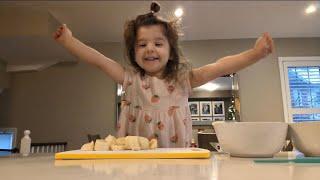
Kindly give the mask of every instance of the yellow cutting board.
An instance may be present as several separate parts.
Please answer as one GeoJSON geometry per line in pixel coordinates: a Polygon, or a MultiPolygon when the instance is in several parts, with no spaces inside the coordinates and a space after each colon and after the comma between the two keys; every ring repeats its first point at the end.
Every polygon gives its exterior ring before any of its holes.
{"type": "Polygon", "coordinates": [[[55,154],[55,160],[81,159],[170,159],[193,158],[210,158],[210,151],[206,149],[196,148],[158,148],[151,150],[144,150],[134,151],[130,150],[114,151],[85,151],[77,150],[61,152],[55,154]]]}

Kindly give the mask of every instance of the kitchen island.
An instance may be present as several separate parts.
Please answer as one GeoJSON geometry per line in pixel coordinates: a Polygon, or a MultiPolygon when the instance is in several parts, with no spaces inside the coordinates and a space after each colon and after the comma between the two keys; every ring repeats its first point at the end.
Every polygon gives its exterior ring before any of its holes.
{"type": "MultiPolygon", "coordinates": [[[[108,180],[113,179],[122,180],[166,180],[170,179],[175,180],[250,180],[318,180],[320,177],[320,164],[302,164],[284,163],[278,164],[272,163],[255,163],[252,158],[237,158],[231,157],[227,154],[212,153],[211,158],[207,159],[112,159],[90,160],[54,160],[54,154],[34,154],[27,157],[22,157],[19,155],[15,155],[0,157],[0,177],[4,180],[19,180],[23,179],[42,180],[74,179],[79,180],[85,179],[94,180],[108,180]]],[[[282,152],[277,155],[283,158],[292,158],[295,154],[282,152]]]]}

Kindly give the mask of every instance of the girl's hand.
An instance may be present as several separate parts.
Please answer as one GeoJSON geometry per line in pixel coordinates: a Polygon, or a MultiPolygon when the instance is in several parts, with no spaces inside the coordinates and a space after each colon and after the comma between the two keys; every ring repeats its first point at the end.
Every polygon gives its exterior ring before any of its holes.
{"type": "Polygon", "coordinates": [[[67,24],[64,24],[60,26],[53,34],[53,38],[58,42],[62,44],[66,43],[68,40],[72,38],[72,33],[70,29],[65,25],[67,24]]]}
{"type": "Polygon", "coordinates": [[[272,39],[269,33],[263,33],[263,35],[257,39],[257,40],[254,47],[254,51],[256,54],[258,59],[260,59],[266,57],[266,56],[274,51],[274,44],[272,39]]]}

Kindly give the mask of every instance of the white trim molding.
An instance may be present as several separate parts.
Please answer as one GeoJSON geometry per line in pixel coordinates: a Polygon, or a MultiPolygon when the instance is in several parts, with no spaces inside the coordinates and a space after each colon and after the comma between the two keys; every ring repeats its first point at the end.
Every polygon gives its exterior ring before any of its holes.
{"type": "MultiPolygon", "coordinates": [[[[310,66],[312,65],[319,66],[320,62],[320,56],[302,56],[300,57],[280,57],[278,58],[280,77],[282,94],[283,104],[284,116],[285,122],[292,122],[292,116],[293,110],[289,107],[291,107],[290,91],[288,81],[288,71],[287,67],[290,66],[310,66]]],[[[295,112],[298,110],[294,110],[295,112]]]]}

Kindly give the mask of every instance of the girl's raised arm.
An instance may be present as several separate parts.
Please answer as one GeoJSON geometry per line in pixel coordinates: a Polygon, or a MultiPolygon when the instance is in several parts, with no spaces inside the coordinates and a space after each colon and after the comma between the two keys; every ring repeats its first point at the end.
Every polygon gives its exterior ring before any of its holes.
{"type": "Polygon", "coordinates": [[[256,42],[254,48],[235,55],[224,57],[218,60],[214,63],[206,65],[202,67],[198,68],[192,70],[192,76],[190,76],[190,82],[192,87],[197,87],[202,85],[218,77],[229,74],[234,73],[254,63],[263,58],[274,51],[274,45],[272,39],[268,33],[264,33],[256,42]]]}
{"type": "Polygon", "coordinates": [[[122,84],[124,80],[124,69],[120,64],[113,60],[104,56],[104,55],[100,53],[94,49],[86,45],[74,37],[73,38],[72,33],[68,27],[64,24],[58,28],[56,32],[53,33],[53,38],[58,42],[64,46],[68,51],[83,61],[96,66],[99,68],[108,75],[115,81],[118,83],[122,84]]]}

